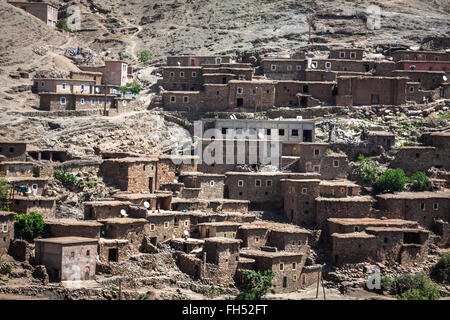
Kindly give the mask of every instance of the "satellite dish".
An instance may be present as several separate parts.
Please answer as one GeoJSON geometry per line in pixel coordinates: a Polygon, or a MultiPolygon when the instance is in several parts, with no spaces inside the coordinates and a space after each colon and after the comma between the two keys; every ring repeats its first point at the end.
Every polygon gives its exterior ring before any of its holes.
{"type": "Polygon", "coordinates": [[[95,88],[96,93],[100,93],[100,88],[98,87],[95,88]]]}
{"type": "Polygon", "coordinates": [[[302,116],[297,116],[296,119],[298,120],[302,120],[302,116]]]}
{"type": "Polygon", "coordinates": [[[146,209],[150,208],[150,206],[149,202],[145,201],[144,204],[145,208],[148,208],[146,209]]]}
{"type": "Polygon", "coordinates": [[[122,210],[121,208],[120,213],[123,217],[127,217],[128,216],[125,210],[123,208],[122,210]]]}
{"type": "Polygon", "coordinates": [[[447,81],[448,80],[447,76],[444,75],[443,78],[444,81],[447,81]]]}
{"type": "Polygon", "coordinates": [[[184,230],[184,234],[187,238],[189,235],[189,234],[188,230],[184,230]]]}

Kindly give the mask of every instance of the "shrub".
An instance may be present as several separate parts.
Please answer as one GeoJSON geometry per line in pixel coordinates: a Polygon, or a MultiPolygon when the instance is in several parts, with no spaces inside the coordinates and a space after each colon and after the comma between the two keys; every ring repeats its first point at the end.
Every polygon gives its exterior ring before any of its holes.
{"type": "Polygon", "coordinates": [[[392,279],[386,276],[381,276],[380,280],[381,290],[384,291],[390,291],[392,284],[392,279]]]}
{"type": "Polygon", "coordinates": [[[61,29],[65,31],[69,32],[71,31],[67,24],[67,21],[65,19],[61,19],[57,21],[56,26],[59,29],[61,29]]]}
{"type": "Polygon", "coordinates": [[[272,270],[266,270],[262,272],[260,271],[247,271],[243,273],[246,279],[246,283],[245,287],[241,292],[236,298],[238,300],[261,300],[264,295],[269,291],[273,293],[274,292],[273,288],[274,286],[272,281],[275,274],[272,270]]]}
{"type": "Polygon", "coordinates": [[[422,191],[426,191],[430,190],[430,181],[429,179],[424,172],[419,171],[419,172],[414,173],[409,179],[410,179],[410,184],[409,189],[412,191],[418,192],[422,191]]]}
{"type": "Polygon", "coordinates": [[[17,222],[15,227],[16,233],[17,231],[18,236],[30,242],[32,242],[34,238],[38,237],[42,234],[44,230],[45,224],[43,217],[39,214],[35,212],[32,212],[28,214],[18,214],[13,217],[17,222]]]}
{"type": "Polygon", "coordinates": [[[439,282],[444,283],[444,282],[449,283],[450,283],[450,252],[446,252],[441,255],[439,261],[433,267],[431,271],[431,274],[432,278],[439,282]]]}
{"type": "Polygon", "coordinates": [[[358,177],[364,181],[368,183],[373,183],[378,176],[381,172],[381,169],[377,163],[377,162],[369,158],[364,157],[361,153],[358,158],[358,161],[354,162],[352,162],[352,164],[355,168],[355,172],[358,177]]]}
{"type": "Polygon", "coordinates": [[[84,186],[84,182],[80,179],[79,179],[74,175],[68,172],[59,170],[55,170],[54,173],[54,177],[58,180],[65,186],[71,186],[82,187],[84,186]]]}
{"type": "Polygon", "coordinates": [[[5,275],[11,273],[12,269],[12,266],[8,264],[4,263],[0,264],[0,273],[1,275],[5,275]]]}
{"type": "Polygon", "coordinates": [[[405,274],[401,276],[396,278],[392,281],[391,292],[396,295],[397,298],[403,300],[435,300],[440,298],[440,291],[438,285],[436,284],[430,279],[422,274],[410,275],[412,274],[405,274]]]}
{"type": "Polygon", "coordinates": [[[139,94],[141,90],[141,86],[133,81],[134,82],[129,82],[124,86],[120,86],[118,90],[122,92],[122,94],[126,94],[127,92],[131,92],[135,94],[139,94]]]}
{"type": "Polygon", "coordinates": [[[0,211],[9,211],[8,201],[11,187],[7,182],[5,179],[4,175],[1,173],[0,174],[0,211]]]}
{"type": "Polygon", "coordinates": [[[148,50],[143,50],[137,53],[137,55],[138,61],[142,63],[151,62],[152,58],[152,53],[148,50]]]}
{"type": "Polygon", "coordinates": [[[405,188],[406,182],[407,184],[409,180],[402,169],[388,169],[383,173],[375,180],[374,187],[375,192],[380,193],[403,191],[405,188]]]}
{"type": "Polygon", "coordinates": [[[86,186],[89,188],[93,188],[95,186],[96,182],[94,180],[90,180],[86,182],[86,186]]]}

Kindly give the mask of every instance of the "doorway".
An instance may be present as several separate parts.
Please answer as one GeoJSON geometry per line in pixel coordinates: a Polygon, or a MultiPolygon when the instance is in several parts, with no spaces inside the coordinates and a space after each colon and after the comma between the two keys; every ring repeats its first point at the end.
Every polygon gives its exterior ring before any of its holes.
{"type": "Polygon", "coordinates": [[[90,271],[89,267],[86,267],[84,270],[84,280],[89,280],[90,278],[90,271]]]}
{"type": "Polygon", "coordinates": [[[371,104],[373,105],[375,105],[379,104],[379,95],[372,94],[371,97],[371,104]]]}
{"type": "Polygon", "coordinates": [[[236,106],[239,107],[243,107],[243,98],[237,98],[237,101],[236,106]]]}
{"type": "Polygon", "coordinates": [[[111,262],[118,262],[118,249],[116,248],[111,248],[110,250],[109,248],[108,255],[108,261],[111,262]]]}
{"type": "Polygon", "coordinates": [[[285,277],[287,276],[283,277],[283,288],[287,288],[287,277],[285,277]]]}

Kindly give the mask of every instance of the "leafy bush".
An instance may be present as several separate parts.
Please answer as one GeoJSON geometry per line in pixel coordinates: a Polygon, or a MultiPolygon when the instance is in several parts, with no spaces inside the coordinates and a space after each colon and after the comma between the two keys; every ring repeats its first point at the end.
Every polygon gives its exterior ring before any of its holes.
{"type": "Polygon", "coordinates": [[[95,186],[96,182],[94,180],[90,180],[86,182],[86,186],[89,188],[93,188],[95,186]]]}
{"type": "Polygon", "coordinates": [[[17,231],[18,236],[30,242],[35,238],[43,234],[45,223],[43,217],[39,214],[35,212],[32,212],[28,214],[18,214],[13,217],[17,222],[15,227],[16,233],[17,231]]]}
{"type": "Polygon", "coordinates": [[[71,31],[67,24],[67,21],[65,19],[61,19],[57,21],[56,26],[59,29],[61,29],[65,31],[69,32],[71,31]]]}
{"type": "Polygon", "coordinates": [[[127,92],[131,92],[135,94],[139,94],[141,89],[141,86],[133,81],[134,82],[129,82],[124,86],[120,86],[118,90],[122,92],[122,94],[126,94],[127,92]]]}
{"type": "Polygon", "coordinates": [[[384,291],[390,291],[392,284],[392,279],[386,276],[381,276],[380,281],[381,290],[384,291]]]}
{"type": "Polygon", "coordinates": [[[450,252],[446,252],[441,255],[439,260],[433,268],[432,267],[431,274],[432,278],[439,282],[443,283],[445,282],[450,283],[450,252]]]}
{"type": "Polygon", "coordinates": [[[74,175],[68,172],[59,170],[55,170],[54,173],[54,177],[58,180],[65,186],[71,186],[82,187],[84,186],[84,182],[80,179],[79,179],[74,175]]]}
{"type": "Polygon", "coordinates": [[[137,53],[137,55],[138,61],[142,63],[151,62],[152,58],[152,53],[148,50],[143,50],[137,53]]]}
{"type": "Polygon", "coordinates": [[[0,264],[0,273],[1,275],[5,275],[11,273],[12,269],[12,266],[8,264],[4,263],[0,264]]]}
{"type": "Polygon", "coordinates": [[[273,293],[274,292],[273,288],[274,286],[272,282],[275,274],[272,270],[266,270],[262,272],[260,271],[247,271],[243,273],[246,279],[246,283],[245,287],[241,292],[236,298],[238,300],[261,300],[264,295],[269,291],[273,293]]]}
{"type": "Polygon", "coordinates": [[[380,193],[384,193],[389,192],[391,193],[405,190],[405,185],[409,182],[409,178],[406,175],[402,169],[388,169],[383,173],[375,180],[374,187],[375,192],[380,193]]]}
{"type": "Polygon", "coordinates": [[[405,274],[401,276],[394,279],[392,283],[391,289],[391,293],[395,294],[398,299],[405,300],[435,300],[440,298],[440,291],[438,285],[436,284],[430,279],[422,274],[410,275],[412,274],[405,274]]]}
{"type": "Polygon", "coordinates": [[[429,179],[424,172],[419,171],[419,172],[414,173],[410,178],[410,182],[409,189],[416,192],[422,191],[426,191],[430,190],[430,181],[429,179]]]}
{"type": "Polygon", "coordinates": [[[11,187],[7,182],[5,179],[4,175],[1,173],[0,174],[0,211],[9,211],[8,201],[11,187]]]}
{"type": "Polygon", "coordinates": [[[373,183],[377,177],[378,177],[381,172],[381,169],[377,163],[377,162],[369,158],[364,157],[361,153],[358,158],[358,161],[354,162],[352,162],[352,164],[355,168],[355,172],[358,177],[364,181],[368,183],[373,183]]]}

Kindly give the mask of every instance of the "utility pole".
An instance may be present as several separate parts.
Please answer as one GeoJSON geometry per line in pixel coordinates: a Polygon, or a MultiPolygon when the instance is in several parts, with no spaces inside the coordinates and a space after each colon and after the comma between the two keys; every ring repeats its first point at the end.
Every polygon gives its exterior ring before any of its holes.
{"type": "Polygon", "coordinates": [[[103,113],[105,117],[106,115],[106,106],[107,102],[106,104],[107,94],[107,86],[105,83],[104,88],[104,111],[103,113]]]}
{"type": "Polygon", "coordinates": [[[312,25],[315,19],[314,18],[314,14],[310,13],[311,14],[308,14],[306,19],[308,23],[308,44],[311,44],[311,31],[312,25]]]}

